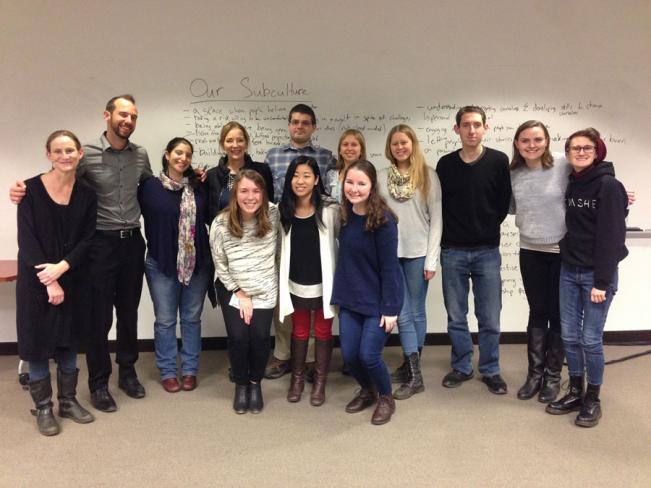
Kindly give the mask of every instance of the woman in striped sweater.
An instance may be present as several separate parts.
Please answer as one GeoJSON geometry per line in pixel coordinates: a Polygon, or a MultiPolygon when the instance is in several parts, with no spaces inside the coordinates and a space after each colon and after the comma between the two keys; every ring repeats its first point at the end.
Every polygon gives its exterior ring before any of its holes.
{"type": "Polygon", "coordinates": [[[229,204],[215,219],[211,227],[210,239],[217,279],[216,287],[228,336],[228,348],[232,371],[236,385],[233,408],[238,413],[258,413],[264,408],[260,383],[263,377],[269,351],[270,326],[277,297],[278,282],[276,268],[276,243],[278,227],[278,211],[276,206],[268,201],[264,178],[253,170],[244,169],[236,176],[229,204]]]}

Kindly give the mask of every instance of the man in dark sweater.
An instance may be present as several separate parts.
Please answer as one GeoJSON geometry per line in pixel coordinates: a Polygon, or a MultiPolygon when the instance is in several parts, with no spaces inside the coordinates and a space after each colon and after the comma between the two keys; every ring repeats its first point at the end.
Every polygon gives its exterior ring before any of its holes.
{"type": "Polygon", "coordinates": [[[443,230],[441,243],[442,287],[448,318],[448,333],[452,343],[451,360],[452,371],[443,378],[443,386],[450,388],[457,387],[473,377],[472,359],[473,345],[467,321],[469,285],[472,280],[475,314],[477,318],[480,356],[478,366],[483,381],[492,393],[505,394],[508,387],[500,375],[499,361],[500,314],[501,308],[501,257],[499,252],[500,226],[508,212],[511,190],[508,158],[504,153],[482,146],[482,139],[487,128],[485,111],[478,106],[465,106],[458,111],[454,130],[460,136],[462,148],[444,156],[439,161],[436,169],[442,188],[442,206],[443,230]]]}

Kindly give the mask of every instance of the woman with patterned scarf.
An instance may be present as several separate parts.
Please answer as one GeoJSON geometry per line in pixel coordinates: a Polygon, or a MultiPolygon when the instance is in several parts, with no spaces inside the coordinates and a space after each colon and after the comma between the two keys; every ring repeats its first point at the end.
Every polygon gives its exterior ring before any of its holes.
{"type": "Polygon", "coordinates": [[[439,256],[442,227],[440,183],[435,171],[427,165],[416,135],[410,126],[400,124],[391,129],[386,139],[385,154],[391,165],[378,173],[378,185],[380,192],[398,218],[399,241],[398,246],[398,255],[405,284],[404,304],[398,319],[399,333],[405,359],[402,365],[392,374],[392,381],[402,384],[393,394],[395,399],[406,399],[417,393],[425,391],[420,366],[420,359],[427,329],[425,304],[428,284],[435,274],[439,256]]]}
{"type": "MultiPolygon", "coordinates": [[[[201,341],[201,317],[204,301],[212,276],[212,268],[207,227],[208,202],[206,194],[191,165],[194,146],[186,139],[178,137],[168,143],[162,159],[163,169],[158,178],[153,177],[140,184],[138,196],[145,224],[145,233],[147,241],[147,254],[145,262],[145,273],[154,307],[154,340],[157,365],[160,371],[163,388],[171,393],[196,389],[201,341]],[[177,338],[176,333],[177,315],[180,319],[182,344],[180,352],[182,380],[179,384],[177,373],[177,338]]],[[[211,303],[215,304],[214,289],[211,294],[211,303]]]]}

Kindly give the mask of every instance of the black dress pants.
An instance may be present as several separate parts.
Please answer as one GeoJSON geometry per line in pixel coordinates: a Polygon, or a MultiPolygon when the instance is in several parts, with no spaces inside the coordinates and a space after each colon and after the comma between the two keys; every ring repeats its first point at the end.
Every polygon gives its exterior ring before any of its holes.
{"type": "Polygon", "coordinates": [[[248,326],[241,317],[239,309],[229,305],[232,293],[226,289],[221,282],[217,279],[216,288],[228,336],[228,350],[232,373],[235,383],[239,385],[245,385],[251,382],[260,382],[263,378],[270,351],[270,330],[274,312],[274,309],[254,309],[251,322],[248,326]]]}
{"type": "Polygon", "coordinates": [[[137,325],[138,310],[143,284],[145,243],[139,229],[133,229],[128,237],[121,238],[119,231],[97,231],[92,243],[89,256],[92,282],[92,293],[90,319],[87,326],[87,362],[89,373],[89,388],[91,392],[107,386],[112,370],[108,344],[108,335],[113,323],[113,308],[115,308],[117,345],[116,350],[116,362],[119,366],[120,379],[136,375],[134,364],[138,358],[137,325]]]}

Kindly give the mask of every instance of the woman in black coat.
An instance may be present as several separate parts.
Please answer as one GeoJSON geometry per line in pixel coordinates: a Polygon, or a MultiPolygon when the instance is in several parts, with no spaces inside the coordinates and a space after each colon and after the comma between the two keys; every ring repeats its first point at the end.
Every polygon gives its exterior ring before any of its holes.
{"type": "Polygon", "coordinates": [[[49,359],[54,358],[57,363],[57,376],[59,415],[79,423],[91,423],[95,418],[78,403],[75,397],[78,373],[76,366],[76,353],[89,302],[86,293],[90,287],[90,280],[86,265],[86,256],[96,225],[96,197],[94,191],[75,178],[75,172],[83,153],[78,139],[72,132],[60,130],[51,134],[46,142],[47,156],[52,164],[52,170],[26,181],[26,193],[18,207],[18,274],[16,291],[18,348],[21,359],[29,362],[30,376],[30,392],[36,407],[33,411],[41,435],[56,435],[61,430],[53,414],[51,401],[52,391],[49,369],[49,359]]]}
{"type": "Polygon", "coordinates": [[[247,152],[250,144],[250,138],[246,128],[237,122],[231,121],[222,127],[219,140],[220,149],[226,154],[219,161],[218,165],[207,172],[207,176],[209,199],[209,223],[211,223],[219,212],[228,205],[235,176],[243,169],[252,169],[261,175],[265,182],[269,201],[274,202],[273,180],[271,171],[267,164],[253,161],[247,152]]]}

